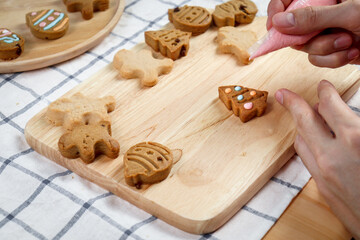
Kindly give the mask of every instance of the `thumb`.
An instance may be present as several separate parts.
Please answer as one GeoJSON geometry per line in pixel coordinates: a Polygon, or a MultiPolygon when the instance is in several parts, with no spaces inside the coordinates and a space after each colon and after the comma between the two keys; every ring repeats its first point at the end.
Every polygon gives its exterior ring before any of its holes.
{"type": "Polygon", "coordinates": [[[360,16],[359,12],[360,6],[360,0],[355,0],[353,1],[346,1],[339,4],[328,6],[311,6],[304,8],[298,9],[288,12],[284,12],[275,14],[272,19],[273,25],[280,32],[287,34],[299,35],[312,33],[317,31],[321,31],[328,28],[342,28],[360,35],[360,16]]]}

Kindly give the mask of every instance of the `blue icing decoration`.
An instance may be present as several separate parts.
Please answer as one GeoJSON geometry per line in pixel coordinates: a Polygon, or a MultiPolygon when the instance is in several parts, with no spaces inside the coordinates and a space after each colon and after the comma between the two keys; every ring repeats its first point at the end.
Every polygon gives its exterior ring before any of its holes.
{"type": "Polygon", "coordinates": [[[237,86],[233,89],[236,91],[240,91],[242,88],[239,86],[237,86]]]}
{"type": "Polygon", "coordinates": [[[240,101],[244,99],[243,95],[239,95],[237,98],[239,102],[240,101]]]}
{"type": "Polygon", "coordinates": [[[16,34],[13,34],[11,39],[11,37],[4,37],[0,38],[0,41],[4,41],[6,43],[10,43],[8,44],[15,42],[15,41],[19,41],[20,40],[16,34]]]}
{"type": "Polygon", "coordinates": [[[43,30],[47,30],[53,27],[54,26],[63,19],[64,15],[64,13],[61,13],[57,19],[56,19],[47,26],[43,28],[45,29],[43,30]]]}
{"type": "Polygon", "coordinates": [[[37,21],[34,23],[34,27],[35,26],[37,25],[49,16],[54,12],[54,9],[52,9],[48,11],[47,14],[46,14],[37,21]]]}

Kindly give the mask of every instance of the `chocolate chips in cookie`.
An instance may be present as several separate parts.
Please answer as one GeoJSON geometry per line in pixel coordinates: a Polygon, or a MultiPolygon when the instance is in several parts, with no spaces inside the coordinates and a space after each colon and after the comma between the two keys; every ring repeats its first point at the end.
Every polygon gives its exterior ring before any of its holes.
{"type": "Polygon", "coordinates": [[[189,47],[189,40],[191,36],[191,32],[184,32],[178,29],[173,29],[169,30],[149,31],[145,31],[145,42],[156,51],[160,51],[163,56],[171,58],[173,60],[175,60],[186,55],[188,51],[189,47]]]}
{"type": "Polygon", "coordinates": [[[177,7],[173,9],[169,9],[168,12],[169,21],[173,23],[176,28],[186,32],[192,32],[193,35],[198,35],[205,32],[210,26],[212,22],[212,17],[210,13],[204,8],[197,6],[188,6],[186,5],[182,7],[177,7]]]}
{"type": "Polygon", "coordinates": [[[248,0],[233,0],[226,2],[216,6],[214,11],[212,15],[214,23],[217,27],[230,26],[234,26],[237,24],[247,24],[252,22],[258,10],[256,6],[252,1],[248,0]]]}

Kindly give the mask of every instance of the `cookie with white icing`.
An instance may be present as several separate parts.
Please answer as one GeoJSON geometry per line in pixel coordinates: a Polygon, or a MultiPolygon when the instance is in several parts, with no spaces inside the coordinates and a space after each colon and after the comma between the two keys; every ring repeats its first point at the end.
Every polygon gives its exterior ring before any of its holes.
{"type": "Polygon", "coordinates": [[[5,60],[11,60],[16,58],[20,56],[24,50],[24,45],[25,41],[23,37],[21,35],[17,34],[6,28],[0,28],[0,59],[5,60]]]}
{"type": "Polygon", "coordinates": [[[51,40],[60,38],[65,35],[69,27],[69,20],[68,15],[60,11],[53,9],[45,9],[47,10],[34,11],[26,14],[26,21],[27,25],[30,29],[32,34],[36,37],[42,39],[47,39],[51,40]]]}

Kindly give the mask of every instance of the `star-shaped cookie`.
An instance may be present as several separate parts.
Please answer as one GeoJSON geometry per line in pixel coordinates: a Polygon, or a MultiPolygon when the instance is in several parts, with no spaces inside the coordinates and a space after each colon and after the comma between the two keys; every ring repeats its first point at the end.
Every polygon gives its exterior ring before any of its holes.
{"type": "Polygon", "coordinates": [[[120,72],[121,76],[128,79],[133,78],[140,78],[142,85],[151,87],[157,84],[159,75],[165,74],[169,73],[172,69],[173,65],[173,60],[167,58],[161,59],[157,59],[152,56],[152,51],[144,49],[137,52],[132,50],[121,49],[114,57],[113,64],[116,69],[120,72]]]}
{"type": "Polygon", "coordinates": [[[86,20],[90,20],[93,16],[93,12],[100,11],[104,11],[109,8],[109,0],[63,0],[64,4],[67,6],[67,10],[70,12],[74,12],[81,11],[82,15],[82,17],[86,20]]]}
{"type": "Polygon", "coordinates": [[[103,154],[110,158],[114,158],[118,157],[120,148],[119,144],[116,140],[111,137],[110,129],[110,125],[105,123],[100,124],[90,125],[80,125],[75,127],[70,131],[61,136],[58,142],[58,146],[61,153],[64,157],[71,158],[76,158],[80,157],[84,162],[89,163],[93,162],[97,155],[103,154]]]}
{"type": "Polygon", "coordinates": [[[79,125],[96,124],[100,122],[112,123],[108,113],[113,111],[115,108],[115,98],[111,96],[107,96],[102,98],[94,98],[86,97],[80,93],[77,93],[69,98],[61,98],[53,102],[48,106],[46,114],[46,118],[55,125],[59,126],[63,125],[65,129],[70,130],[79,125]]]}
{"type": "Polygon", "coordinates": [[[226,26],[219,29],[217,39],[219,46],[219,50],[224,53],[230,53],[234,54],[239,62],[246,65],[251,62],[249,59],[250,55],[248,49],[257,41],[257,37],[255,33],[251,31],[242,31],[234,27],[230,26],[226,26]]]}

